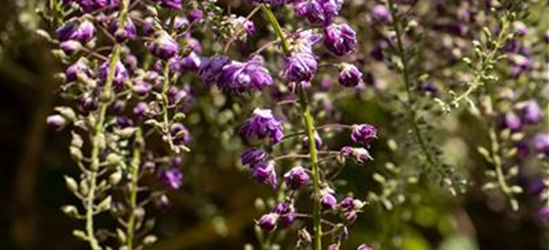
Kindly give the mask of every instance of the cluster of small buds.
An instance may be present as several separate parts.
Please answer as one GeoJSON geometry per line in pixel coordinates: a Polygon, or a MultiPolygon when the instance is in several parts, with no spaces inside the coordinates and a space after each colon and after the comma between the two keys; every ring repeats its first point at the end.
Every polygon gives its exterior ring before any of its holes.
{"type": "MultiPolygon", "coordinates": [[[[191,35],[193,25],[202,21],[203,13],[193,4],[185,4],[180,0],[132,1],[125,0],[94,1],[84,0],[64,0],[51,10],[52,22],[57,28],[51,41],[59,46],[55,54],[67,65],[60,90],[62,96],[74,101],[74,109],[69,107],[56,107],[57,114],[49,116],[45,122],[56,131],[70,126],[73,136],[70,153],[83,171],[79,186],[86,187],[85,192],[74,187],[77,180],[67,177],[67,187],[86,202],[82,214],[70,213],[77,218],[84,219],[87,225],[93,225],[94,216],[112,206],[118,221],[125,222],[126,231],[111,233],[118,236],[119,244],[127,249],[152,243],[148,235],[150,228],[142,228],[144,216],[136,216],[146,208],[134,198],[139,190],[144,190],[140,179],[149,176],[156,178],[162,187],[146,187],[148,198],[143,194],[140,199],[151,199],[163,209],[167,208],[170,200],[164,193],[168,190],[178,190],[183,185],[182,160],[181,154],[191,142],[191,134],[182,122],[185,112],[193,103],[193,89],[178,80],[181,75],[190,72],[197,72],[200,65],[200,45],[191,35]],[[164,140],[168,149],[155,152],[153,148],[147,148],[147,141],[155,136],[164,140]],[[121,189],[126,197],[120,200],[113,199],[113,191],[121,189]],[[89,140],[83,140],[87,133],[89,140]]],[[[91,249],[101,249],[112,241],[97,236],[95,227],[87,226],[85,231],[75,230],[75,236],[89,242],[91,249]]]]}

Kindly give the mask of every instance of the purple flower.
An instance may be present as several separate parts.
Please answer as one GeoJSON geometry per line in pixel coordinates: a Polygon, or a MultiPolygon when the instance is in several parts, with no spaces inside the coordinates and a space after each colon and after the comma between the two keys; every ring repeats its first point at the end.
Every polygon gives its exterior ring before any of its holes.
{"type": "Polygon", "coordinates": [[[338,14],[341,9],[343,4],[343,0],[311,0],[307,1],[301,1],[295,4],[295,8],[297,16],[305,17],[310,25],[329,25],[338,14]]]}
{"type": "Polygon", "coordinates": [[[248,148],[241,156],[241,161],[242,165],[248,165],[252,166],[256,165],[256,164],[264,161],[268,156],[268,154],[264,151],[260,149],[256,148],[248,148]]]}
{"type": "Polygon", "coordinates": [[[48,116],[46,122],[49,127],[57,131],[61,130],[67,123],[67,119],[61,115],[57,114],[55,115],[48,116]]]}
{"type": "Polygon", "coordinates": [[[151,54],[165,60],[172,58],[178,54],[179,50],[179,45],[166,31],[161,31],[157,36],[157,37],[154,41],[150,43],[148,47],[151,54]]]}
{"type": "Polygon", "coordinates": [[[389,22],[391,19],[391,14],[388,8],[384,5],[379,4],[379,5],[374,6],[374,7],[372,10],[372,15],[373,19],[379,22],[389,22]]]}
{"type": "Polygon", "coordinates": [[[312,81],[317,69],[317,61],[314,55],[307,53],[294,53],[285,59],[286,65],[283,75],[291,82],[301,83],[302,82],[308,82],[312,81]]]}
{"type": "Polygon", "coordinates": [[[341,63],[341,70],[339,74],[339,82],[342,86],[347,87],[355,87],[359,85],[362,81],[362,73],[356,66],[349,64],[345,63],[341,63]]]}
{"type": "Polygon", "coordinates": [[[190,23],[199,22],[203,17],[203,12],[199,9],[192,9],[187,16],[187,18],[190,23]]]}
{"type": "Polygon", "coordinates": [[[66,24],[58,29],[56,31],[59,41],[63,42],[70,40],[75,40],[85,44],[92,40],[95,35],[95,28],[92,22],[88,21],[89,20],[85,20],[79,23],[76,21],[71,21],[66,24]]]}
{"type": "Polygon", "coordinates": [[[191,140],[190,133],[186,127],[183,124],[179,123],[175,123],[170,126],[170,133],[172,137],[174,144],[178,145],[182,145],[190,143],[191,140]]]}
{"type": "Polygon", "coordinates": [[[181,0],[157,0],[157,2],[159,1],[161,6],[165,8],[174,10],[178,10],[182,8],[182,2],[181,0]]]}
{"type": "Polygon", "coordinates": [[[123,42],[127,40],[133,40],[135,39],[137,35],[136,28],[133,22],[130,18],[127,18],[125,22],[124,23],[124,27],[123,29],[119,27],[119,23],[118,20],[112,20],[110,25],[109,28],[109,32],[115,37],[118,42],[123,42]]]}
{"type": "Polygon", "coordinates": [[[267,162],[263,161],[251,166],[251,174],[253,179],[260,183],[262,183],[270,186],[274,188],[278,185],[278,182],[276,172],[274,166],[274,162],[272,161],[267,162]]]}
{"type": "Polygon", "coordinates": [[[225,91],[236,93],[240,93],[253,90],[262,91],[267,86],[273,85],[273,80],[269,73],[268,69],[262,66],[263,62],[259,58],[255,58],[245,63],[241,62],[233,61],[223,67],[218,80],[218,86],[225,91]]]}
{"type": "Polygon", "coordinates": [[[200,64],[198,71],[198,75],[202,82],[208,86],[210,86],[217,83],[221,74],[221,69],[226,65],[230,63],[230,59],[226,56],[222,55],[219,55],[203,59],[200,64]]]}
{"type": "Polygon", "coordinates": [[[361,164],[369,160],[373,159],[366,148],[355,148],[347,146],[344,147],[340,149],[340,157],[344,158],[349,157],[353,157],[353,158],[357,163],[361,164]]]}
{"type": "Polygon", "coordinates": [[[359,250],[371,250],[373,249],[368,246],[369,245],[363,244],[362,244],[356,249],[359,250]]]}
{"type": "Polygon", "coordinates": [[[198,70],[201,64],[201,59],[195,52],[191,52],[190,54],[180,60],[179,63],[180,67],[185,70],[194,71],[198,70]]]}
{"type": "Polygon", "coordinates": [[[136,104],[132,111],[136,116],[140,117],[144,117],[146,112],[149,108],[148,104],[144,102],[140,102],[136,104]]]}
{"type": "Polygon", "coordinates": [[[501,125],[501,127],[505,129],[505,128],[509,129],[513,132],[519,132],[522,128],[522,122],[520,118],[513,112],[507,112],[504,116],[501,125]]]}
{"type": "Polygon", "coordinates": [[[322,194],[320,202],[323,209],[326,210],[332,210],[336,208],[337,204],[337,200],[335,196],[335,192],[330,188],[326,188],[322,190],[321,189],[321,194],[322,194]]]}
{"type": "Polygon", "coordinates": [[[183,179],[183,175],[181,171],[177,168],[170,168],[166,169],[160,169],[158,173],[157,177],[162,184],[167,188],[174,190],[176,190],[180,188],[182,184],[183,179]]]}
{"type": "Polygon", "coordinates": [[[275,213],[279,215],[279,223],[281,227],[285,228],[290,226],[295,220],[297,216],[296,217],[295,209],[293,205],[287,205],[286,203],[282,202],[283,203],[278,203],[273,210],[272,213],[275,213]]]}
{"type": "Polygon", "coordinates": [[[286,67],[284,70],[284,76],[291,82],[301,83],[302,82],[307,82],[307,83],[312,81],[317,69],[317,62],[315,56],[311,54],[307,53],[293,53],[292,55],[286,58],[286,67]]]}
{"type": "Polygon", "coordinates": [[[523,122],[527,124],[535,124],[541,121],[543,117],[541,108],[539,107],[538,103],[534,100],[528,100],[524,105],[521,110],[521,117],[523,122]]]}
{"type": "Polygon", "coordinates": [[[93,73],[89,66],[88,61],[86,58],[82,57],[76,62],[70,66],[69,66],[65,72],[65,77],[67,82],[72,82],[77,80],[78,76],[85,77],[91,77],[93,73]]]}
{"type": "Polygon", "coordinates": [[[275,213],[264,214],[257,222],[257,224],[263,231],[267,232],[271,232],[276,228],[277,222],[279,218],[279,215],[275,213]]]}
{"type": "Polygon", "coordinates": [[[547,156],[549,156],[549,134],[537,134],[533,139],[533,146],[537,153],[544,154],[547,156]]]}
{"type": "Polygon", "coordinates": [[[544,35],[544,39],[543,37],[545,43],[549,43],[549,30],[547,30],[544,35]]]}
{"type": "Polygon", "coordinates": [[[309,174],[307,173],[303,167],[299,166],[293,168],[284,175],[285,182],[289,189],[296,190],[300,188],[304,185],[309,182],[310,178],[309,174]]]}
{"type": "Polygon", "coordinates": [[[274,144],[278,143],[283,137],[283,130],[282,126],[281,121],[273,116],[271,109],[262,109],[256,108],[253,113],[252,117],[247,120],[240,129],[240,132],[243,137],[247,139],[263,139],[268,136],[270,137],[270,141],[274,144]]]}
{"type": "Polygon", "coordinates": [[[67,1],[63,1],[63,3],[68,4],[72,2],[76,3],[77,5],[81,7],[83,11],[88,13],[91,12],[108,7],[114,8],[115,6],[119,6],[120,4],[120,0],[65,0],[67,1]]]}
{"type": "MultiPolygon", "coordinates": [[[[116,88],[122,88],[124,83],[129,77],[129,75],[127,71],[125,66],[119,61],[115,64],[115,68],[113,82],[116,88]]],[[[106,81],[109,74],[110,68],[110,62],[108,61],[103,63],[100,67],[99,72],[99,78],[104,81],[106,81]]]]}
{"type": "Polygon", "coordinates": [[[327,49],[336,55],[340,56],[347,55],[354,53],[357,47],[357,40],[355,31],[347,24],[333,24],[325,28],[324,33],[325,37],[324,44],[327,49]]]}
{"type": "Polygon", "coordinates": [[[151,84],[148,83],[144,81],[138,81],[134,86],[133,90],[134,90],[135,93],[139,95],[144,96],[148,94],[152,88],[151,84]]]}
{"type": "Polygon", "coordinates": [[[360,145],[368,147],[370,142],[375,139],[377,138],[377,129],[373,126],[369,124],[361,124],[359,125],[354,125],[352,131],[351,137],[353,141],[354,142],[360,144],[360,145]]]}
{"type": "Polygon", "coordinates": [[[73,55],[81,49],[82,47],[81,43],[75,40],[67,40],[69,41],[62,42],[60,45],[61,50],[67,55],[69,56],[73,55]]]}

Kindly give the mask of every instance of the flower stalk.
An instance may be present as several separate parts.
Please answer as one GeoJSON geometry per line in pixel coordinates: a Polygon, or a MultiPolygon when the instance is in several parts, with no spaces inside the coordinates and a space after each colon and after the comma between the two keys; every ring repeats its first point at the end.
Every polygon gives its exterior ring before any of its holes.
{"type": "MultiPolygon", "coordinates": [[[[93,222],[95,212],[94,209],[95,203],[94,205],[97,183],[97,177],[100,166],[100,161],[99,156],[104,146],[104,139],[103,131],[105,124],[107,110],[110,104],[112,97],[112,86],[114,79],[116,66],[120,56],[121,45],[118,43],[114,45],[111,55],[111,59],[109,63],[109,72],[102,92],[100,98],[99,109],[91,139],[92,143],[92,148],[90,157],[91,161],[89,172],[89,189],[86,200],[86,233],[91,249],[96,250],[100,250],[101,248],[95,236],[95,232],[93,222]]],[[[122,28],[126,19],[128,8],[128,0],[122,0],[121,3],[120,17],[119,21],[122,28]]]]}
{"type": "MultiPolygon", "coordinates": [[[[313,181],[313,195],[314,199],[313,212],[314,236],[314,249],[318,250],[322,250],[322,223],[320,197],[320,176],[318,162],[318,156],[315,142],[314,133],[315,132],[314,121],[308,101],[306,92],[304,88],[298,88],[298,94],[302,117],[305,125],[309,149],[309,153],[312,171],[313,181]]],[[[262,3],[261,8],[262,12],[265,14],[267,19],[273,28],[277,36],[281,40],[281,45],[285,55],[289,56],[291,53],[291,49],[288,43],[281,27],[271,9],[262,3]]]]}
{"type": "Polygon", "coordinates": [[[136,145],[133,150],[133,154],[131,166],[131,179],[130,202],[130,213],[127,225],[127,240],[126,245],[128,250],[133,250],[133,244],[136,227],[136,219],[137,199],[139,175],[140,170],[141,158],[141,152],[143,141],[143,137],[141,129],[137,129],[135,133],[135,143],[136,145]]]}

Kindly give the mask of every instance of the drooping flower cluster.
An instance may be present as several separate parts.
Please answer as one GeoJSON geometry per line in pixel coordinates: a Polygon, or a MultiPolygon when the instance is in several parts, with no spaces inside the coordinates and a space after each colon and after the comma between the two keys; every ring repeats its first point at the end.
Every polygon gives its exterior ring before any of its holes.
{"type": "MultiPolygon", "coordinates": [[[[65,0],[54,10],[57,20],[55,34],[63,62],[68,62],[60,90],[63,96],[75,102],[76,111],[68,107],[56,107],[57,114],[49,116],[46,122],[52,129],[73,128],[70,154],[84,172],[79,184],[86,187],[85,192],[73,186],[76,180],[66,176],[68,189],[84,201],[83,214],[75,213],[72,204],[62,208],[70,216],[86,220],[87,225],[92,225],[96,214],[112,209],[117,220],[126,223],[126,235],[137,235],[141,228],[134,225],[144,223],[146,216],[136,216],[137,212],[146,209],[145,203],[129,197],[136,197],[138,190],[145,189],[139,179],[149,176],[156,178],[162,187],[146,187],[149,196],[139,195],[142,199],[149,199],[158,204],[168,204],[164,189],[175,190],[183,186],[182,157],[175,154],[187,149],[191,141],[191,134],[182,122],[182,113],[192,104],[193,90],[177,80],[181,74],[198,69],[200,48],[196,42],[193,47],[189,20],[165,10],[184,10],[181,0],[158,0],[159,5],[143,2],[124,0],[92,1],[76,0],[65,0]],[[165,141],[167,149],[155,150],[146,146],[148,140],[155,137],[165,141]],[[187,54],[188,47],[181,48],[180,44],[190,45],[192,52],[187,54]],[[137,40],[150,42],[133,44],[137,40]],[[89,140],[82,139],[87,135],[89,140]]],[[[91,249],[104,249],[111,242],[97,236],[96,229],[88,227],[79,237],[89,242],[91,249]]],[[[145,244],[144,238],[137,237],[121,242],[121,247],[130,249],[134,246],[145,244]]],[[[186,9],[194,22],[199,22],[202,17],[196,9],[186,9]]]]}

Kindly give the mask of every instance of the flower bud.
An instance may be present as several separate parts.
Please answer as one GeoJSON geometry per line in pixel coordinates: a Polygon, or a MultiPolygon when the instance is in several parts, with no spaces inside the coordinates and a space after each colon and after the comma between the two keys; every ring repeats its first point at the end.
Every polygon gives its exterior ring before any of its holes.
{"type": "Polygon", "coordinates": [[[176,56],[179,51],[179,45],[166,31],[161,31],[157,36],[155,40],[149,44],[148,48],[151,54],[160,58],[164,60],[167,60],[176,56]]]}
{"type": "Polygon", "coordinates": [[[310,181],[310,177],[303,167],[299,166],[297,166],[288,171],[284,176],[285,182],[288,188],[293,190],[297,190],[310,181]]]}
{"type": "Polygon", "coordinates": [[[182,7],[182,1],[180,0],[157,0],[155,1],[160,1],[160,6],[164,7],[165,8],[175,10],[180,10],[182,7]]]}
{"type": "Polygon", "coordinates": [[[338,79],[340,84],[345,87],[355,87],[359,85],[362,81],[362,74],[359,69],[355,66],[350,64],[344,63],[342,63],[340,68],[341,68],[338,79]]]}
{"type": "Polygon", "coordinates": [[[371,248],[367,245],[365,244],[360,245],[357,249],[358,250],[372,250],[372,248],[371,248]]]}
{"type": "Polygon", "coordinates": [[[372,140],[377,138],[377,130],[374,126],[367,124],[361,124],[359,125],[354,125],[352,131],[351,138],[354,142],[367,147],[369,146],[369,144],[372,140]]]}
{"type": "Polygon", "coordinates": [[[171,168],[167,169],[162,169],[158,171],[157,177],[162,184],[167,188],[169,189],[176,190],[180,188],[182,184],[183,179],[183,175],[181,171],[177,168],[171,168]]]}
{"type": "Polygon", "coordinates": [[[544,154],[547,156],[549,156],[549,134],[537,134],[533,139],[533,146],[536,152],[540,154],[544,154]]]}
{"type": "Polygon", "coordinates": [[[78,185],[76,181],[71,177],[67,176],[64,176],[66,188],[73,193],[78,191],[78,185]]]}
{"type": "Polygon", "coordinates": [[[52,115],[47,117],[47,121],[46,122],[49,127],[57,131],[61,130],[67,123],[67,121],[65,117],[55,114],[57,115],[52,115]]]}
{"type": "Polygon", "coordinates": [[[75,40],[71,40],[63,42],[60,45],[61,49],[65,54],[69,56],[74,55],[74,54],[82,49],[82,47],[81,43],[75,40]]]}
{"type": "Polygon", "coordinates": [[[337,200],[335,196],[335,194],[332,190],[328,188],[328,189],[323,191],[324,195],[321,198],[321,205],[324,210],[334,210],[337,204],[337,200]]]}
{"type": "Polygon", "coordinates": [[[257,220],[257,224],[263,231],[267,232],[271,232],[276,228],[277,222],[279,218],[279,215],[275,213],[270,213],[262,216],[258,222],[257,220]]]}
{"type": "Polygon", "coordinates": [[[198,22],[202,20],[203,16],[203,12],[199,9],[192,9],[187,16],[188,21],[191,23],[198,22]]]}
{"type": "Polygon", "coordinates": [[[372,10],[372,18],[377,21],[379,22],[386,23],[390,21],[391,19],[391,14],[388,8],[384,5],[379,4],[375,6],[374,6],[372,10]]]}

